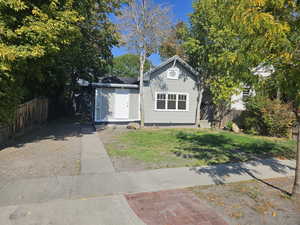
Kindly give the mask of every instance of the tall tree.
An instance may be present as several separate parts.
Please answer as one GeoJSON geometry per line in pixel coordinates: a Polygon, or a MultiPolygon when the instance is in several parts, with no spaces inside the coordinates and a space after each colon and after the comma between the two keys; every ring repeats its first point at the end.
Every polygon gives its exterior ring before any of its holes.
{"type": "Polygon", "coordinates": [[[158,4],[154,4],[152,0],[130,0],[127,5],[121,10],[121,14],[118,19],[119,21],[119,29],[121,33],[123,42],[127,47],[130,50],[134,52],[139,55],[140,61],[140,69],[139,73],[140,85],[140,109],[141,127],[144,127],[144,98],[143,94],[144,80],[144,67],[147,57],[154,53],[158,52],[162,42],[167,38],[170,32],[172,23],[171,22],[170,11],[170,7],[167,5],[158,4]]]}
{"type": "MultiPolygon", "coordinates": [[[[194,1],[194,13],[192,14],[190,19],[191,23],[190,30],[183,45],[188,58],[189,63],[200,72],[199,83],[199,87],[200,93],[198,97],[200,106],[203,96],[203,90],[209,90],[213,99],[213,103],[216,105],[217,111],[220,111],[222,116],[226,111],[226,107],[230,104],[231,96],[236,93],[240,85],[239,79],[235,79],[230,75],[232,74],[231,67],[225,67],[231,64],[220,63],[219,53],[224,47],[224,49],[233,47],[219,42],[223,41],[222,37],[229,35],[229,31],[222,30],[217,33],[214,32],[222,29],[225,24],[225,16],[221,14],[226,9],[225,2],[220,1],[216,2],[205,0],[203,1],[194,1]],[[218,5],[219,6],[214,8],[214,5],[218,5]],[[217,10],[223,10],[219,13],[217,10]]],[[[199,124],[199,114],[197,117],[197,127],[199,124]]],[[[222,120],[220,115],[218,119],[222,120]]]]}
{"type": "MultiPolygon", "coordinates": [[[[128,77],[137,77],[139,76],[140,64],[140,60],[138,55],[130,54],[126,54],[114,58],[113,61],[112,70],[111,74],[115,76],[128,77]]],[[[145,72],[149,71],[153,66],[150,60],[146,59],[144,69],[145,72]]]]}
{"type": "Polygon", "coordinates": [[[39,1],[33,1],[29,2],[12,0],[6,1],[0,0],[0,54],[1,58],[0,65],[0,100],[1,122],[6,122],[11,119],[10,117],[14,113],[8,114],[5,112],[12,112],[20,100],[29,90],[24,87],[24,82],[28,79],[34,77],[40,81],[43,77],[41,72],[42,64],[41,58],[56,54],[65,45],[69,44],[79,36],[79,29],[74,24],[78,23],[82,18],[78,13],[71,8],[70,1],[61,4],[57,1],[47,1],[43,3],[39,1]],[[1,105],[9,99],[14,101],[7,105],[1,105]]]}
{"type": "MultiPolygon", "coordinates": [[[[199,0],[194,3],[195,11],[191,17],[192,25],[192,35],[186,45],[190,47],[190,56],[192,61],[199,67],[203,66],[204,70],[209,78],[214,80],[224,76],[228,77],[231,82],[255,85],[259,82],[259,76],[253,74],[252,68],[256,68],[259,65],[274,66],[276,71],[273,77],[280,86],[284,87],[286,99],[293,103],[295,113],[299,112],[300,85],[299,74],[299,12],[299,1],[293,0],[255,0],[251,1],[245,0],[231,0],[227,1],[217,0],[199,0]]],[[[298,148],[297,166],[295,183],[293,194],[300,197],[300,164],[299,141],[298,148]]],[[[227,83],[226,81],[219,84],[220,87],[227,83]]]]}
{"type": "Polygon", "coordinates": [[[187,60],[187,56],[183,47],[184,42],[187,34],[188,33],[188,29],[187,25],[183,22],[180,22],[173,26],[169,36],[167,38],[162,44],[159,50],[160,57],[164,60],[165,60],[176,55],[180,56],[182,59],[187,60]]]}
{"type": "Polygon", "coordinates": [[[112,46],[117,43],[117,37],[115,29],[108,16],[111,13],[115,13],[120,4],[120,0],[115,0],[111,1],[107,0],[78,1],[68,0],[47,0],[43,1],[37,0],[28,1],[10,0],[0,0],[0,118],[0,122],[5,123],[11,120],[12,113],[19,102],[41,95],[47,96],[62,93],[68,84],[74,83],[75,77],[81,74],[81,76],[91,74],[91,71],[103,69],[112,57],[110,50],[112,46]]]}

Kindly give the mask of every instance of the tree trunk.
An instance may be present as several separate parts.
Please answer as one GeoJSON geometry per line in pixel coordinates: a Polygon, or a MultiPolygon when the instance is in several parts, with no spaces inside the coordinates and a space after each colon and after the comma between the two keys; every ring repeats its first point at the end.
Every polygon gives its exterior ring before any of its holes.
{"type": "Polygon", "coordinates": [[[297,146],[296,163],[295,179],[294,182],[293,190],[292,194],[296,199],[300,199],[300,119],[298,116],[298,125],[297,146]]]}
{"type": "Polygon", "coordinates": [[[145,54],[143,53],[141,53],[140,56],[140,83],[139,81],[140,87],[140,121],[141,119],[140,125],[142,129],[144,126],[144,87],[144,66],[146,58],[145,54]]]}
{"type": "Polygon", "coordinates": [[[197,86],[198,90],[197,105],[196,114],[195,123],[197,128],[200,127],[200,123],[201,111],[201,107],[203,96],[203,85],[200,84],[197,86]]]}

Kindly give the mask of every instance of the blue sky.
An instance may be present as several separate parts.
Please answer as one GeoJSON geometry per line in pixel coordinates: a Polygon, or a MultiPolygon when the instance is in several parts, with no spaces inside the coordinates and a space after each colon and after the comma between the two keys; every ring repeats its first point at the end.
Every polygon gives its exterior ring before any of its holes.
{"type": "MultiPolygon", "coordinates": [[[[193,0],[154,0],[155,3],[163,4],[166,3],[170,4],[172,7],[173,11],[172,13],[174,18],[173,19],[174,23],[181,21],[183,21],[187,22],[188,20],[188,14],[192,13],[193,9],[192,8],[192,4],[193,0]]],[[[113,51],[114,56],[117,56],[128,53],[128,50],[125,48],[114,48],[113,51]]],[[[160,59],[159,55],[155,54],[154,53],[151,57],[150,55],[150,59],[154,65],[157,65],[161,62],[160,59]]]]}

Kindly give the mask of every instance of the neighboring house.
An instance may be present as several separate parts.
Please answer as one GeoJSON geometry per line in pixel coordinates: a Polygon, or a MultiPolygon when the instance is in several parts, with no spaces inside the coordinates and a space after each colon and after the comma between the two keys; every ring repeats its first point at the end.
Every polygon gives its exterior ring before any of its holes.
{"type": "MultiPolygon", "coordinates": [[[[197,87],[199,74],[178,56],[175,56],[145,74],[144,79],[144,101],[145,125],[194,125],[196,121],[197,105],[197,101],[199,92],[197,87]]],[[[93,120],[97,123],[119,123],[140,122],[140,105],[138,80],[113,77],[108,77],[103,79],[98,83],[88,83],[80,81],[82,86],[91,86],[95,91],[95,101],[93,120]]]]}
{"type": "MultiPolygon", "coordinates": [[[[242,111],[246,109],[245,105],[245,101],[249,96],[253,96],[255,95],[255,91],[253,89],[246,87],[244,87],[244,89],[240,91],[237,95],[233,95],[231,99],[231,110],[233,110],[242,111]]],[[[270,77],[275,71],[275,70],[274,66],[270,65],[260,64],[260,65],[253,69],[251,69],[252,74],[258,76],[262,79],[264,79],[270,77]]]]}
{"type": "Polygon", "coordinates": [[[255,91],[250,88],[245,87],[244,90],[240,90],[238,94],[232,96],[231,101],[231,110],[243,111],[246,110],[245,102],[248,97],[253,96],[255,95],[255,91]]]}

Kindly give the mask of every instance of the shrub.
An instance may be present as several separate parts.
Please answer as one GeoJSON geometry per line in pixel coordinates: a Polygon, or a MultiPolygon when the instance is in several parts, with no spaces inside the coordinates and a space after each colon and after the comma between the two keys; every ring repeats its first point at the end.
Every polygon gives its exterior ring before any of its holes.
{"type": "Polygon", "coordinates": [[[248,99],[246,106],[246,110],[241,115],[238,121],[238,123],[243,130],[247,133],[278,137],[289,137],[290,135],[291,129],[295,121],[295,116],[292,110],[292,106],[289,104],[285,104],[278,100],[272,100],[266,97],[259,96],[255,96],[248,99]]]}
{"type": "Polygon", "coordinates": [[[225,130],[227,130],[231,131],[233,127],[233,122],[232,121],[228,121],[225,126],[225,130]]]}

